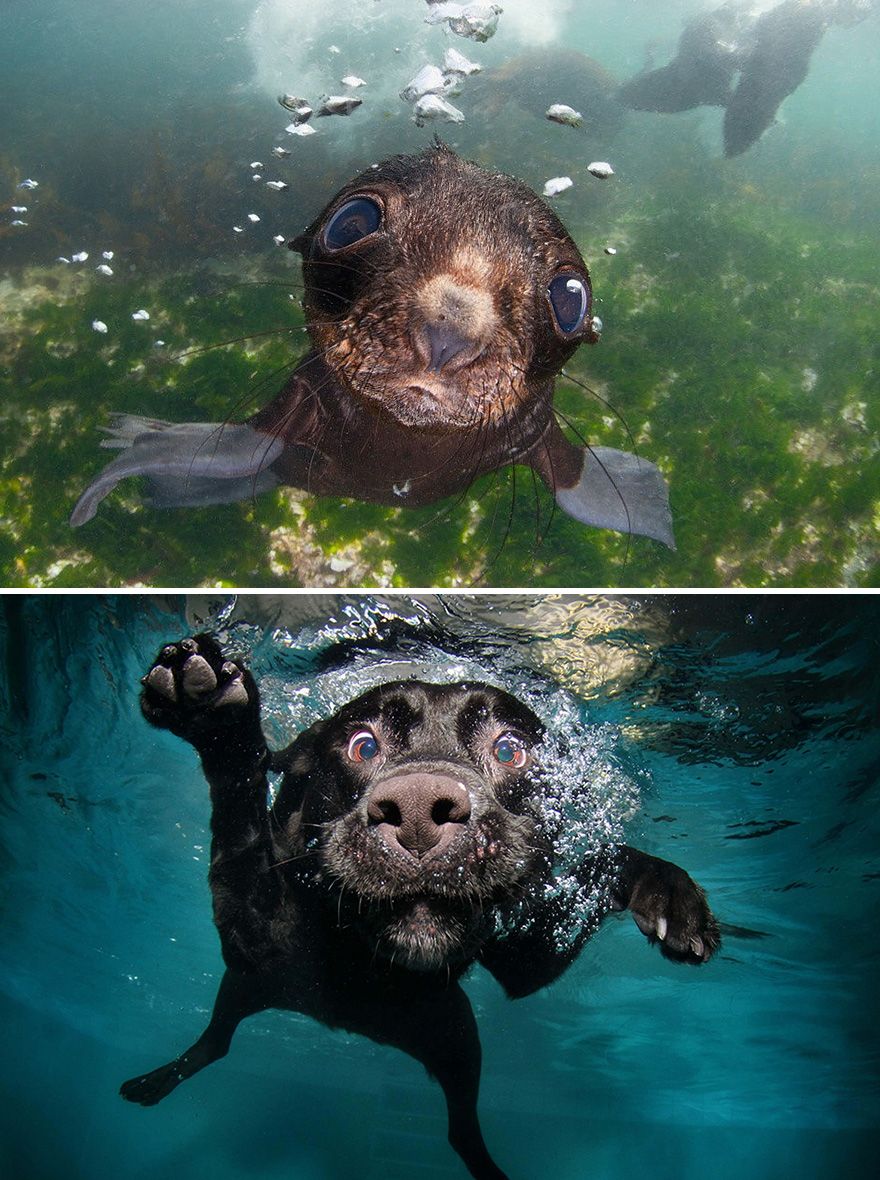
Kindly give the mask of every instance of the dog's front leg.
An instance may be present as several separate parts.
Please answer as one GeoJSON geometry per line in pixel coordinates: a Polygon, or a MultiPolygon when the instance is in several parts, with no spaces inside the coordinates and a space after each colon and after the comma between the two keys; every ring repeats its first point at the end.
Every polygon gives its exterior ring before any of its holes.
{"type": "Polygon", "coordinates": [[[710,909],[703,889],[681,868],[675,864],[625,845],[620,845],[609,850],[613,866],[614,882],[611,891],[611,909],[629,909],[638,927],[651,943],[658,943],[664,956],[677,961],[698,964],[706,962],[721,944],[718,924],[710,909]]]}
{"type": "Polygon", "coordinates": [[[277,950],[268,925],[278,908],[280,883],[275,871],[267,805],[269,754],[260,723],[258,690],[250,672],[225,658],[219,644],[208,635],[199,635],[164,646],[142,682],[141,709],[146,719],[156,727],[169,729],[196,748],[210,789],[212,837],[210,879],[214,903],[214,915],[227,965],[239,971],[267,968],[277,950]]]}
{"type": "Polygon", "coordinates": [[[679,866],[625,845],[605,845],[598,853],[584,858],[571,874],[581,890],[559,890],[555,896],[543,898],[531,909],[528,922],[507,934],[487,941],[478,958],[513,998],[523,997],[553,982],[571,965],[607,914],[629,909],[640,930],[651,943],[658,943],[665,958],[701,965],[714,954],[720,943],[719,927],[701,887],[679,866]]]}

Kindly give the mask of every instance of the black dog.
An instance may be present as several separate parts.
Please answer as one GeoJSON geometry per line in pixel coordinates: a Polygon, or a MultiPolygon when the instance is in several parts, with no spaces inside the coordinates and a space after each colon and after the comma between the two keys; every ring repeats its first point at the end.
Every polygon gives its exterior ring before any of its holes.
{"type": "Polygon", "coordinates": [[[397,682],[369,691],[302,734],[284,751],[270,754],[261,729],[258,690],[249,672],[226,659],[215,640],[203,635],[165,647],[143,682],[142,709],[149,722],[187,739],[200,753],[212,800],[211,889],[226,968],[209,1025],[199,1039],[174,1061],[121,1086],[125,1099],[155,1105],[183,1081],[226,1053],[240,1019],[271,1007],[293,1010],[400,1048],[420,1061],[443,1088],[448,1108],[449,1141],[477,1180],[505,1180],[483,1142],[477,1114],[481,1051],[474,1015],[458,980],[476,959],[515,997],[548,985],[566,969],[605,913],[629,907],[642,931],[670,958],[702,964],[719,946],[719,931],[701,889],[677,866],[622,845],[609,846],[573,868],[578,880],[604,900],[571,940],[556,935],[572,919],[574,901],[546,893],[554,861],[552,827],[540,805],[545,781],[536,756],[544,728],[533,712],[509,694],[486,684],[397,682]],[[273,807],[266,806],[269,769],[285,772],[273,807]]]}

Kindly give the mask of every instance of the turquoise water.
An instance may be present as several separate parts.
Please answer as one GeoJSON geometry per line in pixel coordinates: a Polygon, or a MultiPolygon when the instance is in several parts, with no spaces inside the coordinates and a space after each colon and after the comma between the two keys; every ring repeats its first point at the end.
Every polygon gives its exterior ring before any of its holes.
{"type": "Polygon", "coordinates": [[[190,598],[186,597],[3,597],[0,654],[3,897],[0,982],[4,1044],[0,1137],[4,1174],[30,1180],[103,1176],[206,1178],[460,1177],[465,1173],[445,1144],[440,1094],[404,1056],[280,1012],[256,1016],[240,1029],[230,1054],[152,1110],[130,1107],[117,1097],[118,1083],[186,1046],[205,1020],[221,967],[206,884],[208,803],[195,757],[181,742],[147,728],[137,707],[138,679],[159,645],[209,621],[251,665],[261,684],[267,728],[276,744],[365,683],[415,670],[443,680],[476,673],[525,695],[550,722],[583,735],[573,748],[578,768],[611,786],[601,807],[636,845],[684,865],[706,888],[725,931],[720,955],[703,969],[684,969],[659,958],[626,916],[608,921],[561,982],[533,997],[511,1004],[479,969],[467,981],[485,1045],[481,1113],[487,1141],[512,1180],[659,1177],[873,1177],[880,1127],[874,915],[880,878],[878,855],[878,606],[868,597],[382,597],[190,598]]]}
{"type": "Polygon", "coordinates": [[[878,578],[877,350],[880,193],[880,17],[829,30],[814,54],[806,81],[783,104],[778,125],[741,157],[722,159],[719,110],[708,108],[677,115],[631,112],[619,124],[596,116],[577,132],[542,119],[545,87],[574,88],[590,57],[611,84],[671,58],[684,22],[709,2],[508,3],[495,36],[482,46],[425,25],[426,4],[387,0],[317,6],[285,0],[126,4],[102,0],[5,5],[0,77],[5,133],[0,156],[0,518],[0,579],[14,586],[194,585],[779,586],[876,585],[878,578]],[[579,351],[556,401],[574,433],[601,445],[639,449],[669,477],[679,550],[590,530],[562,516],[522,468],[480,480],[465,498],[409,512],[279,490],[246,504],[161,512],[145,507],[136,480],[118,489],[91,524],[74,532],[66,521],[78,494],[108,456],[96,445],[109,412],[135,412],[183,421],[243,417],[270,399],[303,349],[297,262],[270,239],[298,231],[347,177],[392,151],[421,149],[435,129],[415,127],[397,93],[423,62],[438,59],[450,43],[498,74],[470,80],[459,99],[467,120],[440,129],[462,153],[541,188],[546,178],[571,172],[577,183],[555,203],[590,264],[605,332],[599,347],[579,351]],[[280,90],[333,91],[350,70],[367,79],[363,107],[347,119],[321,119],[321,134],[294,142],[276,98],[280,90]],[[278,194],[251,180],[255,160],[291,186],[278,194]],[[587,161],[610,158],[616,174],[607,184],[587,175],[587,161]],[[113,251],[112,277],[96,273],[104,250],[113,251]],[[277,161],[270,151],[283,143],[293,154],[277,161]],[[14,228],[13,203],[29,208],[14,228]],[[140,307],[150,311],[150,322],[131,322],[140,307]],[[55,261],[87,251],[84,263],[55,261]]]}

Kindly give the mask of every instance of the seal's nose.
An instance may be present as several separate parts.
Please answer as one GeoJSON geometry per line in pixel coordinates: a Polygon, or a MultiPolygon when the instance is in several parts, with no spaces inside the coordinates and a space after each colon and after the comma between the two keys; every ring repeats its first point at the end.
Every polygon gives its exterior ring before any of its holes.
{"type": "Polygon", "coordinates": [[[415,773],[398,776],[376,785],[368,800],[368,817],[371,824],[377,826],[380,834],[392,848],[397,847],[419,858],[428,855],[436,856],[443,852],[469,818],[471,813],[470,797],[463,784],[445,776],[425,773],[415,773]]]}
{"type": "Polygon", "coordinates": [[[433,373],[446,368],[454,372],[466,366],[482,354],[498,327],[498,319],[492,296],[485,286],[460,282],[450,274],[443,273],[434,276],[416,291],[413,343],[426,367],[433,373]]]}
{"type": "Polygon", "coordinates": [[[446,320],[426,324],[424,331],[427,341],[430,357],[430,370],[438,372],[450,361],[466,349],[473,346],[474,342],[465,335],[453,324],[446,320]]]}

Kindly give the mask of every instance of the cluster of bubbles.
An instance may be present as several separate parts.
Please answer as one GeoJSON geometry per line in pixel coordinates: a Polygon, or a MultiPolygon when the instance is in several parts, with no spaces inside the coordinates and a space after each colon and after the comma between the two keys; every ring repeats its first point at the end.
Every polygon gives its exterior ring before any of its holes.
{"type": "Polygon", "coordinates": [[[384,0],[380,3],[353,4],[350,0],[328,0],[319,6],[302,0],[262,0],[253,13],[246,35],[255,70],[254,85],[274,96],[294,77],[300,90],[315,90],[323,84],[321,62],[331,46],[346,48],[354,40],[373,51],[377,67],[388,59],[381,56],[385,48],[399,51],[404,40],[407,52],[423,60],[436,43],[437,32],[481,43],[492,37],[502,21],[506,44],[533,47],[550,44],[558,39],[565,19],[576,7],[574,0],[507,0],[501,5],[478,0],[468,3],[427,2],[423,8],[409,0],[384,0]]]}

